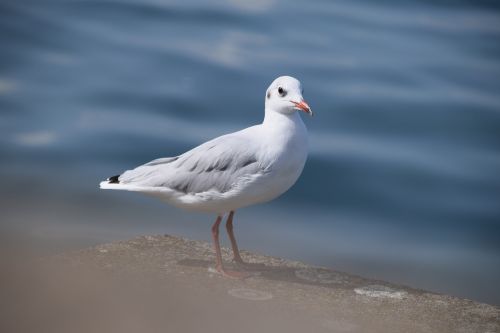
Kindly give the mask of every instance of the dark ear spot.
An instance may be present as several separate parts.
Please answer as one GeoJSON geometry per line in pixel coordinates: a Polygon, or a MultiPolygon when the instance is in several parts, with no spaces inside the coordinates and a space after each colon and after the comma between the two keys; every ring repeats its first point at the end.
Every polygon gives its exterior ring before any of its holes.
{"type": "Polygon", "coordinates": [[[267,94],[267,98],[269,99],[271,95],[270,91],[268,91],[267,94]]]}

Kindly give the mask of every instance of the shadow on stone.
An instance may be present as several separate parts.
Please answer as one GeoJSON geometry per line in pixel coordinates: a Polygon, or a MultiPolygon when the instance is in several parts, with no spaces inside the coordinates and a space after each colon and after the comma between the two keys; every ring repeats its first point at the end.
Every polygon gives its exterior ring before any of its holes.
{"type": "MultiPolygon", "coordinates": [[[[233,262],[225,263],[226,267],[232,270],[237,270],[246,271],[254,273],[259,273],[258,277],[262,279],[276,281],[290,282],[308,285],[313,285],[337,289],[340,288],[345,289],[349,289],[363,285],[364,280],[355,276],[337,272],[322,268],[309,267],[299,268],[267,265],[263,263],[250,263],[243,265],[233,262]]],[[[184,258],[176,262],[178,265],[183,266],[203,268],[210,268],[214,263],[210,260],[184,258]]]]}

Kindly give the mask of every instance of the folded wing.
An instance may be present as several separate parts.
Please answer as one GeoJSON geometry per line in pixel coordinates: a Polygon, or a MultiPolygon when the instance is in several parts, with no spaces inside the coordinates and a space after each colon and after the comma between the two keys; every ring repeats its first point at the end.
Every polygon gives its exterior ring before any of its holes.
{"type": "Polygon", "coordinates": [[[268,166],[262,164],[258,159],[256,147],[251,146],[250,142],[243,137],[230,134],[211,140],[177,157],[160,158],[128,171],[119,176],[119,183],[125,185],[134,185],[142,187],[163,187],[187,194],[193,194],[213,190],[223,193],[229,191],[243,178],[261,173],[265,173],[268,166]]]}

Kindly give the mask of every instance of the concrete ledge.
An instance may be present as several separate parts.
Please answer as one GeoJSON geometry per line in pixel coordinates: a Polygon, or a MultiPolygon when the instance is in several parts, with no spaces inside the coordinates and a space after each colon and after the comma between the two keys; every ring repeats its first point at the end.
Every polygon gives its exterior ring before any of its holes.
{"type": "MultiPolygon", "coordinates": [[[[135,239],[97,246],[93,248],[57,256],[43,263],[68,268],[57,278],[50,278],[58,291],[69,290],[74,294],[55,307],[88,302],[79,319],[108,331],[217,332],[235,331],[242,332],[431,332],[500,332],[500,310],[494,306],[368,279],[280,258],[258,255],[242,251],[245,261],[256,264],[250,270],[255,275],[244,280],[227,279],[211,270],[214,254],[210,244],[165,235],[140,237],[135,239]],[[106,304],[96,315],[89,308],[96,310],[106,304]]],[[[69,324],[74,332],[82,325],[78,320],[69,324]]],[[[228,249],[223,249],[226,262],[230,260],[228,249]]],[[[52,331],[57,331],[60,326],[49,325],[52,331]]]]}

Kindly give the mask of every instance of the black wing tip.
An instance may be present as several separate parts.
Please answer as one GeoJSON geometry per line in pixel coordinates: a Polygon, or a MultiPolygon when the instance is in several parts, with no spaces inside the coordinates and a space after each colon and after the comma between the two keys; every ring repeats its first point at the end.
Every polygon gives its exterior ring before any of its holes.
{"type": "Polygon", "coordinates": [[[114,183],[118,184],[119,182],[119,176],[121,175],[117,175],[110,177],[107,179],[109,184],[116,184],[114,183]]]}

